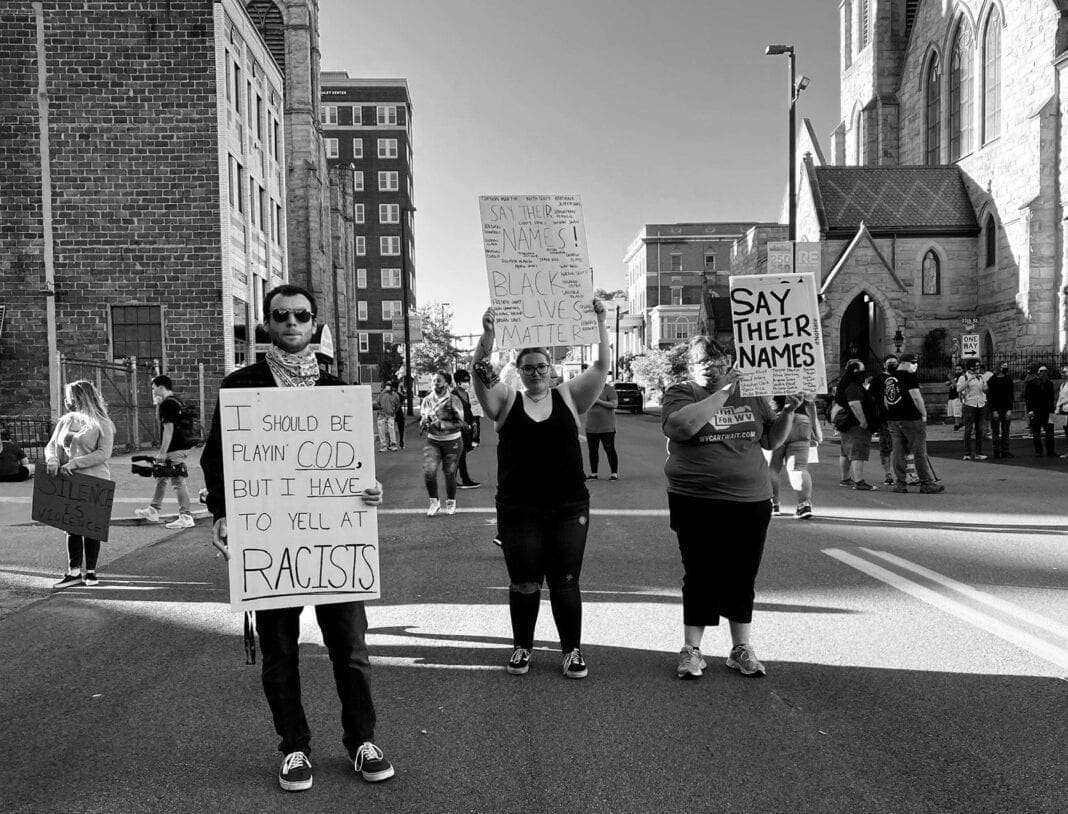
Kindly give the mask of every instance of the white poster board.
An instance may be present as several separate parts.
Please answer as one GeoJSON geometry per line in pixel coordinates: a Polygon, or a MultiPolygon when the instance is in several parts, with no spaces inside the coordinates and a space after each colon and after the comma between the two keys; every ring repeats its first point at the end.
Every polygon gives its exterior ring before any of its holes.
{"type": "Polygon", "coordinates": [[[980,336],[977,334],[964,334],[961,338],[961,358],[979,358],[979,352],[980,336]]]}
{"type": "Polygon", "coordinates": [[[375,599],[380,597],[377,510],[362,503],[361,492],[375,483],[370,386],[302,388],[226,389],[220,391],[220,414],[230,555],[229,574],[231,609],[243,611],[375,599]]]}
{"type": "Polygon", "coordinates": [[[480,196],[479,201],[491,304],[495,312],[497,342],[501,349],[559,345],[570,346],[593,344],[598,341],[597,321],[593,309],[593,281],[588,255],[581,203],[578,195],[546,195],[542,196],[480,196]]]}
{"type": "Polygon", "coordinates": [[[798,392],[821,393],[828,391],[815,278],[812,274],[773,275],[772,274],[731,276],[730,293],[733,331],[738,367],[744,375],[739,387],[742,396],[790,395],[798,392]]]}

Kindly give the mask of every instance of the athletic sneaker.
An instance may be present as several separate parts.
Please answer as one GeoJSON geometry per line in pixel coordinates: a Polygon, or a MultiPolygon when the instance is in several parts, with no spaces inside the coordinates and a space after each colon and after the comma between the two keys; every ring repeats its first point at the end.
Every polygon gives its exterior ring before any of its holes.
{"type": "Polygon", "coordinates": [[[579,649],[577,647],[563,656],[563,675],[568,678],[575,679],[580,679],[585,678],[588,674],[587,666],[579,649]]]}
{"type": "Polygon", "coordinates": [[[365,741],[359,748],[354,761],[355,770],[360,773],[364,780],[371,782],[379,782],[384,781],[394,776],[395,772],[390,762],[386,759],[382,750],[370,741],[365,741]]]}
{"type": "Polygon", "coordinates": [[[591,480],[597,480],[599,476],[595,473],[591,474],[587,475],[585,479],[588,481],[591,480]]]}
{"type": "Polygon", "coordinates": [[[468,482],[459,484],[459,489],[471,489],[478,488],[481,486],[481,482],[470,481],[468,482]]]}
{"type": "Polygon", "coordinates": [[[891,486],[895,483],[895,479],[893,475],[889,474],[884,478],[884,485],[891,485],[891,486]]]}
{"type": "Polygon", "coordinates": [[[195,523],[194,519],[191,515],[185,514],[179,514],[177,519],[169,523],[165,524],[165,528],[172,529],[181,529],[194,527],[195,523]]]}
{"type": "Polygon", "coordinates": [[[945,491],[945,487],[940,484],[932,482],[927,483],[922,483],[920,486],[920,492],[926,494],[937,494],[945,491]]]}
{"type": "Polygon", "coordinates": [[[975,456],[975,460],[978,461],[984,461],[988,459],[988,456],[981,454],[976,454],[975,456]]]}
{"type": "MultiPolygon", "coordinates": [[[[611,481],[618,481],[620,476],[616,473],[612,473],[609,477],[610,482],[611,481]]],[[[1068,457],[1068,456],[1061,456],[1064,457],[1068,457]]]]}
{"type": "Polygon", "coordinates": [[[892,491],[896,493],[907,493],[908,491],[907,485],[905,483],[895,482],[892,491]]]}
{"type": "Polygon", "coordinates": [[[83,584],[83,579],[82,575],[79,571],[78,573],[68,573],[62,578],[53,584],[52,589],[54,590],[58,590],[73,586],[83,584]]]}
{"type": "Polygon", "coordinates": [[[84,584],[89,587],[96,586],[100,583],[98,579],[95,571],[86,571],[84,578],[84,584]]]}
{"type": "Polygon", "coordinates": [[[278,776],[279,785],[283,790],[291,792],[303,791],[311,788],[313,783],[312,766],[306,754],[300,750],[286,755],[281,765],[278,776]]]}
{"type": "Polygon", "coordinates": [[[159,512],[155,507],[149,506],[148,507],[135,510],[134,514],[139,517],[149,522],[158,523],[160,520],[159,512]]]}
{"type": "Polygon", "coordinates": [[[970,455],[964,455],[962,459],[962,460],[967,461],[972,461],[974,456],[970,455]]]}
{"type": "Polygon", "coordinates": [[[509,659],[506,669],[509,674],[516,675],[522,675],[528,672],[531,656],[531,650],[519,647],[515,647],[509,659]]]}
{"type": "Polygon", "coordinates": [[[772,515],[780,515],[780,504],[772,501],[771,507],[771,511],[772,515]]]}
{"type": "Polygon", "coordinates": [[[796,510],[796,517],[799,519],[810,519],[813,515],[811,503],[807,501],[799,503],[796,510]]]}
{"type": "Polygon", "coordinates": [[[456,500],[452,499],[453,500],[447,499],[445,505],[445,515],[454,515],[456,511],[456,500]]]}
{"type": "Polygon", "coordinates": [[[703,670],[707,668],[707,664],[703,658],[699,648],[686,645],[680,650],[676,674],[679,679],[687,680],[700,678],[703,674],[703,670]]]}
{"type": "Polygon", "coordinates": [[[727,667],[741,672],[744,676],[757,677],[766,675],[766,671],[763,665],[756,657],[755,652],[749,644],[741,644],[733,647],[725,663],[727,667]]]}
{"type": "Polygon", "coordinates": [[[851,478],[847,478],[840,481],[839,485],[846,488],[852,488],[854,484],[854,480],[851,478]]]}
{"type": "Polygon", "coordinates": [[[863,480],[853,482],[852,488],[853,490],[868,491],[876,490],[876,487],[863,480]]]}
{"type": "Polygon", "coordinates": [[[441,507],[439,498],[430,499],[428,508],[427,512],[427,516],[430,517],[434,516],[439,513],[441,507]]]}

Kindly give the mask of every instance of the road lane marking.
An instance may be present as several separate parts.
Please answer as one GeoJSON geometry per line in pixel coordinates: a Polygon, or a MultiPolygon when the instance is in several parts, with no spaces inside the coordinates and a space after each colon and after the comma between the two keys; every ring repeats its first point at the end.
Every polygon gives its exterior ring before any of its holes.
{"type": "Polygon", "coordinates": [[[841,549],[822,549],[825,554],[909,595],[996,636],[1064,669],[1068,669],[1068,650],[1046,641],[996,617],[972,608],[885,568],[841,549]]]}
{"type": "MultiPolygon", "coordinates": [[[[662,517],[669,517],[668,509],[590,509],[590,514],[596,516],[662,517]]],[[[384,508],[378,510],[378,515],[417,515],[426,513],[426,508],[384,508]]],[[[456,513],[485,514],[496,514],[496,509],[492,507],[457,507],[456,513]]]]}

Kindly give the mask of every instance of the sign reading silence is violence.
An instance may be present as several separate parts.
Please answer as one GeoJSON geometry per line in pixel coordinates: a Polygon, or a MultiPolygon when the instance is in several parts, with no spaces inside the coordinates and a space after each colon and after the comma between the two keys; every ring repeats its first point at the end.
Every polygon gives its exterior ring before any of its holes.
{"type": "Polygon", "coordinates": [[[741,396],[766,396],[798,393],[823,393],[828,391],[815,279],[811,273],[739,275],[730,278],[730,296],[733,332],[738,368],[744,374],[739,386],[741,396]]]}
{"type": "Polygon", "coordinates": [[[49,475],[45,464],[39,463],[35,468],[31,514],[33,520],[69,533],[108,542],[115,488],[113,481],[75,472],[68,475],[49,475]]]}
{"type": "Polygon", "coordinates": [[[242,611],[376,599],[380,597],[377,510],[363,503],[362,490],[375,485],[371,390],[367,385],[303,389],[224,389],[220,391],[220,417],[226,498],[228,512],[229,576],[231,608],[242,611]]]}
{"type": "Polygon", "coordinates": [[[484,196],[479,199],[491,303],[494,310],[499,347],[509,349],[536,346],[573,346],[596,343],[598,339],[597,322],[592,306],[593,285],[580,199],[577,195],[547,195],[543,196],[484,196]]]}

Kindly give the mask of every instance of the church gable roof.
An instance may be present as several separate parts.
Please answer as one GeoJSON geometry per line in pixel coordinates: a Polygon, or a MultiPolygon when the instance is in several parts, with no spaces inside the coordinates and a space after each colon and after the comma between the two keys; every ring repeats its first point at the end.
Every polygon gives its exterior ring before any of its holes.
{"type": "Polygon", "coordinates": [[[979,234],[979,226],[959,168],[955,165],[940,166],[852,167],[814,167],[811,181],[820,224],[825,237],[843,237],[855,235],[863,222],[874,235],[939,234],[943,235],[972,236],[979,234]]]}

